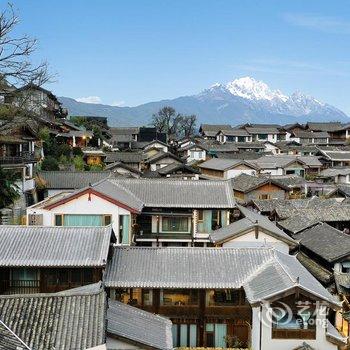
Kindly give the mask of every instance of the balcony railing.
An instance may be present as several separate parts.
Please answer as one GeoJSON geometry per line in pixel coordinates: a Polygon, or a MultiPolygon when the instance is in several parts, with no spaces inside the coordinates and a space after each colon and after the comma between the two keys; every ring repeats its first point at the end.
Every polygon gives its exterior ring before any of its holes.
{"type": "Polygon", "coordinates": [[[40,281],[38,280],[3,280],[5,281],[1,281],[1,293],[9,295],[14,294],[24,294],[39,293],[40,291],[40,281]]]}
{"type": "Polygon", "coordinates": [[[273,328],[272,331],[272,338],[275,339],[316,339],[316,329],[279,329],[273,328]]]}
{"type": "Polygon", "coordinates": [[[34,152],[23,152],[15,156],[0,155],[0,164],[4,165],[4,164],[8,165],[13,164],[18,164],[30,162],[34,162],[36,159],[34,152]]]}

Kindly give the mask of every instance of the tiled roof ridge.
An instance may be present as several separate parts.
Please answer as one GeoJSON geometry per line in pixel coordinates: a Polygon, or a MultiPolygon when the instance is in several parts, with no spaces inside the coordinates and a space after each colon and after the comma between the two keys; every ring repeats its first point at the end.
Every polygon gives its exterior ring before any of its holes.
{"type": "Polygon", "coordinates": [[[31,299],[38,298],[36,299],[49,298],[61,298],[87,296],[93,296],[98,295],[102,293],[104,293],[104,288],[101,287],[99,290],[93,291],[82,291],[74,293],[70,292],[70,290],[66,290],[61,292],[53,293],[44,293],[22,294],[16,294],[4,295],[0,295],[0,299],[31,299]]]}
{"type": "Polygon", "coordinates": [[[171,325],[172,325],[172,322],[168,317],[157,314],[151,313],[148,311],[141,309],[135,307],[124,303],[119,301],[108,298],[108,308],[109,306],[110,301],[112,301],[112,303],[118,304],[124,307],[134,311],[134,312],[146,315],[151,316],[157,319],[165,322],[171,325]]]}
{"type": "MultiPolygon", "coordinates": [[[[246,280],[242,283],[243,287],[249,289],[248,285],[251,280],[261,273],[261,271],[262,271],[268,267],[268,266],[273,265],[275,258],[274,254],[273,253],[268,259],[255,270],[254,271],[251,275],[248,276],[246,280]]],[[[267,249],[271,251],[272,252],[276,249],[272,247],[267,247],[264,249],[267,249]]]]}
{"type": "Polygon", "coordinates": [[[6,330],[10,332],[12,336],[13,336],[23,345],[25,349],[31,350],[31,348],[15,333],[1,320],[0,319],[0,323],[4,328],[5,326],[6,330]]]}
{"type": "MultiPolygon", "coordinates": [[[[110,180],[115,180],[117,179],[109,178],[104,180],[108,181],[114,185],[114,186],[118,187],[123,190],[135,199],[141,203],[143,207],[145,204],[143,200],[142,200],[138,197],[130,190],[121,184],[120,183],[119,181],[115,181],[111,182],[110,180]]],[[[127,180],[135,181],[137,179],[124,179],[127,180]]]]}
{"type": "MultiPolygon", "coordinates": [[[[275,260],[286,274],[289,278],[294,284],[299,285],[299,276],[295,279],[290,273],[286,268],[285,266],[280,260],[276,251],[274,251],[275,260]]],[[[288,255],[296,260],[296,256],[293,256],[288,254],[288,255]]],[[[286,254],[282,252],[278,252],[285,255],[287,255],[286,254]]]]}

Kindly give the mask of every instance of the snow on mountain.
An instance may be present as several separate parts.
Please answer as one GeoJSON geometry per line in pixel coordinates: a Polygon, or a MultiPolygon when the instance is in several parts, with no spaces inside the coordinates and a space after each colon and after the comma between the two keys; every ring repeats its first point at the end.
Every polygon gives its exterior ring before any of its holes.
{"type": "Polygon", "coordinates": [[[284,101],[288,100],[288,96],[283,95],[280,90],[271,90],[268,85],[261,81],[258,81],[253,78],[249,77],[244,77],[242,78],[236,79],[226,84],[226,88],[234,95],[251,100],[268,100],[270,101],[275,99],[279,100],[284,101]]]}
{"type": "Polygon", "coordinates": [[[216,83],[196,95],[179,97],[177,98],[146,103],[135,107],[120,107],[98,104],[90,104],[78,102],[73,99],[62,97],[60,99],[64,106],[68,108],[70,115],[95,115],[108,117],[111,125],[149,125],[152,114],[165,106],[172,106],[179,112],[185,114],[196,114],[200,123],[211,123],[240,124],[247,122],[256,123],[276,123],[281,124],[286,123],[313,121],[338,121],[349,122],[348,116],[337,108],[297,91],[289,96],[284,94],[280,91],[271,89],[267,84],[250,77],[243,77],[224,84],[216,83]]]}

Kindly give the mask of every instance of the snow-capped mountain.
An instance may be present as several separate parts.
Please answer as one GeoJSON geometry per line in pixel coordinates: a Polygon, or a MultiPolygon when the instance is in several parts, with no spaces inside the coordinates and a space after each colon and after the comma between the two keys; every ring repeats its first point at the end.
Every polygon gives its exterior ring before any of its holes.
{"type": "Polygon", "coordinates": [[[196,95],[179,97],[171,100],[165,100],[143,104],[135,107],[119,107],[97,104],[82,103],[70,98],[61,97],[60,99],[64,106],[68,108],[71,115],[96,115],[109,117],[110,125],[146,125],[150,123],[152,114],[164,106],[173,106],[179,113],[190,114],[196,114],[200,123],[215,123],[240,124],[245,122],[264,123],[276,123],[280,124],[297,122],[316,121],[340,121],[349,122],[348,116],[337,108],[297,91],[289,96],[284,94],[280,91],[271,89],[267,84],[250,77],[243,77],[224,84],[217,83],[196,95]]]}
{"type": "Polygon", "coordinates": [[[261,81],[258,81],[250,77],[244,77],[242,78],[233,80],[233,81],[226,84],[226,89],[228,89],[231,94],[237,96],[247,99],[252,100],[268,100],[270,101],[275,100],[286,101],[288,100],[288,96],[283,95],[281,91],[277,90],[271,90],[268,85],[261,81]]]}

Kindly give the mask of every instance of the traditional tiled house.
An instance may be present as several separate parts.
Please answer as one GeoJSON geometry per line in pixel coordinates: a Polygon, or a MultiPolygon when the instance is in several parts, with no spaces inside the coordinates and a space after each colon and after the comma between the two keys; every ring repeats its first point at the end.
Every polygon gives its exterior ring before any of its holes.
{"type": "Polygon", "coordinates": [[[272,222],[267,218],[244,207],[237,205],[241,215],[234,222],[227,226],[214,231],[210,234],[210,238],[213,244],[217,246],[238,248],[253,247],[262,247],[271,246],[288,254],[289,250],[294,248],[297,246],[297,242],[280,229],[272,222]]]}
{"type": "MultiPolygon", "coordinates": [[[[59,293],[35,294],[31,294],[8,296],[0,296],[0,318],[23,343],[17,347],[1,347],[2,349],[13,350],[26,349],[45,350],[51,349],[62,350],[72,349],[81,350],[106,349],[105,344],[105,314],[107,306],[105,292],[100,283],[86,287],[74,289],[59,293]]],[[[1,337],[1,345],[3,345],[3,337],[1,337]]]]}
{"type": "Polygon", "coordinates": [[[121,162],[141,172],[143,165],[144,156],[142,151],[132,151],[134,152],[128,151],[124,151],[126,152],[112,152],[106,153],[106,157],[104,161],[107,165],[117,162],[121,162]]]}
{"type": "Polygon", "coordinates": [[[249,134],[247,130],[240,128],[232,128],[228,129],[223,129],[219,131],[216,135],[216,139],[221,143],[232,142],[252,142],[252,137],[250,133],[249,134]]]}
{"type": "Polygon", "coordinates": [[[211,178],[226,179],[230,179],[235,177],[241,174],[256,175],[259,170],[257,166],[253,162],[237,159],[212,158],[203,163],[199,165],[202,174],[211,178]]]}
{"type": "Polygon", "coordinates": [[[36,182],[37,189],[42,190],[44,193],[43,197],[50,197],[64,191],[72,191],[86,187],[90,184],[93,184],[97,182],[107,178],[111,176],[111,171],[38,171],[35,178],[36,182]]]}
{"type": "Polygon", "coordinates": [[[217,133],[221,130],[228,130],[233,128],[229,125],[225,124],[221,125],[213,124],[201,124],[199,131],[200,135],[205,139],[211,140],[215,140],[216,138],[217,133]]]}
{"type": "Polygon", "coordinates": [[[102,279],[102,275],[107,263],[110,243],[114,241],[111,226],[103,227],[66,227],[22,226],[11,225],[13,226],[0,226],[0,269],[1,279],[0,294],[15,294],[47,292],[55,292],[96,282],[102,279]]]}
{"type": "Polygon", "coordinates": [[[108,300],[107,321],[107,349],[113,350],[132,349],[144,349],[173,350],[172,323],[168,318],[162,317],[129,305],[113,300],[108,300]]]}
{"type": "Polygon", "coordinates": [[[40,224],[47,226],[55,225],[70,226],[98,226],[111,223],[116,235],[118,244],[129,244],[133,242],[143,245],[166,245],[170,244],[187,245],[203,245],[209,243],[209,233],[216,228],[229,224],[232,220],[231,214],[235,204],[229,182],[225,181],[197,181],[162,179],[112,179],[108,178],[93,185],[71,193],[59,194],[27,209],[27,219],[29,224],[33,222],[33,218],[40,218],[40,224]]]}
{"type": "Polygon", "coordinates": [[[248,175],[243,173],[231,179],[231,185],[233,190],[233,194],[236,199],[242,203],[247,203],[251,201],[251,200],[260,199],[266,200],[271,199],[286,199],[289,188],[284,185],[277,182],[270,178],[264,177],[259,177],[248,175]]]}
{"type": "Polygon", "coordinates": [[[311,346],[321,350],[337,349],[338,344],[344,345],[344,340],[327,319],[328,309],[338,309],[340,306],[329,293],[294,257],[271,248],[165,248],[115,247],[112,261],[107,270],[105,282],[111,298],[170,318],[173,323],[173,342],[175,347],[183,346],[228,347],[236,346],[249,347],[255,350],[286,349],[294,349],[306,342],[311,346]],[[267,317],[276,311],[276,318],[267,317]],[[286,310],[280,314],[276,308],[286,310]]]}

